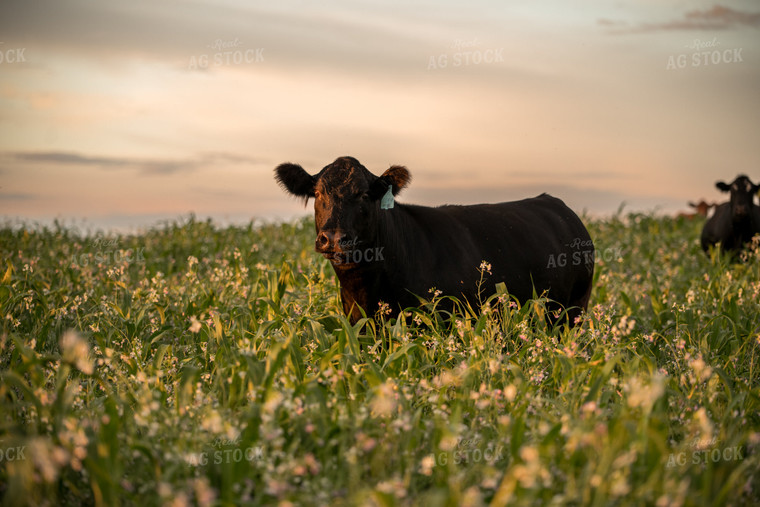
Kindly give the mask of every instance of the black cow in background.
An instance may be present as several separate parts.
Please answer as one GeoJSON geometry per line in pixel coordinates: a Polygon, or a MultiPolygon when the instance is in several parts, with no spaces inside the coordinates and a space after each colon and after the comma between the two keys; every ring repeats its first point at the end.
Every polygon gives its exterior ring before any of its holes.
{"type": "Polygon", "coordinates": [[[760,233],[760,207],[754,203],[754,198],[760,188],[760,186],[752,183],[746,175],[740,175],[730,184],[720,181],[716,183],[716,187],[723,192],[730,192],[730,202],[719,204],[713,215],[704,225],[701,236],[701,244],[704,251],[709,252],[710,246],[719,244],[722,250],[737,254],[746,243],[750,242],[754,235],[760,233]]]}
{"type": "Polygon", "coordinates": [[[385,302],[394,316],[401,309],[421,304],[417,296],[428,297],[433,287],[443,295],[464,299],[476,309],[479,300],[494,294],[496,283],[504,282],[508,292],[522,302],[532,298],[534,291],[540,296],[546,291],[548,297],[568,310],[569,324],[587,307],[592,286],[594,262],[594,248],[588,233],[578,216],[560,200],[545,194],[525,200],[495,204],[429,207],[395,203],[394,198],[410,181],[410,172],[402,166],[392,166],[378,178],[352,157],[340,157],[312,176],[299,165],[288,163],[277,166],[275,178],[284,190],[307,201],[312,196],[315,200],[316,250],[330,260],[340,282],[343,308],[354,324],[361,318],[360,307],[370,317],[385,302]],[[486,273],[478,295],[483,260],[490,262],[490,274],[486,273]]]}

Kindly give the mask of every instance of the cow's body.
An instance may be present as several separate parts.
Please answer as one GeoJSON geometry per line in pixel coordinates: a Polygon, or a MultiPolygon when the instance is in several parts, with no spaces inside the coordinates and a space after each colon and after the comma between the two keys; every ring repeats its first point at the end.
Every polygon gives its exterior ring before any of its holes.
{"type": "Polygon", "coordinates": [[[760,206],[754,205],[754,196],[758,191],[758,186],[753,184],[746,176],[738,176],[731,185],[719,182],[715,185],[722,191],[731,193],[731,200],[717,206],[713,215],[704,225],[701,236],[701,244],[704,251],[708,252],[711,246],[720,245],[722,251],[737,253],[743,248],[745,244],[751,241],[753,236],[760,233],[760,206]]]}
{"type": "MultiPolygon", "coordinates": [[[[558,199],[545,194],[534,198],[497,204],[430,207],[395,203],[391,209],[381,209],[376,201],[358,213],[363,219],[359,224],[342,216],[344,211],[315,203],[317,230],[316,249],[330,259],[340,282],[343,307],[354,323],[361,317],[361,309],[371,316],[385,302],[395,314],[399,309],[419,305],[420,297],[429,298],[431,289],[468,302],[475,308],[495,291],[495,285],[503,281],[509,293],[522,302],[543,293],[569,311],[570,323],[587,306],[592,285],[594,248],[587,231],[577,215],[558,199]],[[490,264],[490,274],[479,269],[483,260],[490,264]],[[480,296],[477,288],[482,275],[483,279],[480,296]]],[[[393,184],[394,194],[408,182],[408,177],[400,184],[376,176],[366,171],[369,184],[353,193],[383,194],[372,190],[375,177],[384,185],[393,184]]],[[[342,158],[312,178],[317,183],[334,164],[360,165],[352,158],[342,158]]],[[[335,185],[316,184],[318,200],[335,185]]],[[[341,178],[353,178],[358,168],[342,169],[341,178]]],[[[335,192],[344,196],[350,191],[335,192]]]]}
{"type": "Polygon", "coordinates": [[[720,245],[722,251],[733,252],[739,252],[746,243],[750,242],[754,235],[760,233],[760,207],[754,205],[751,215],[740,221],[733,222],[730,203],[723,203],[716,207],[714,215],[705,223],[701,236],[701,242],[703,250],[708,251],[710,246],[720,245]]]}
{"type": "MultiPolygon", "coordinates": [[[[482,300],[495,292],[495,283],[504,282],[509,293],[523,302],[532,297],[534,288],[538,296],[548,290],[548,296],[568,307],[586,308],[590,291],[593,268],[593,248],[588,234],[578,217],[559,200],[547,195],[514,202],[466,206],[443,206],[435,208],[400,204],[380,214],[378,233],[367,246],[382,248],[383,260],[352,265],[334,265],[341,284],[341,292],[344,309],[355,320],[361,315],[354,303],[368,311],[377,309],[381,301],[400,308],[419,305],[418,296],[428,297],[431,289],[468,301],[476,308],[478,300],[477,287],[481,277],[480,266],[484,260],[491,265],[491,274],[484,272],[482,300]]],[[[360,252],[366,248],[364,244],[359,244],[360,252]]]]}

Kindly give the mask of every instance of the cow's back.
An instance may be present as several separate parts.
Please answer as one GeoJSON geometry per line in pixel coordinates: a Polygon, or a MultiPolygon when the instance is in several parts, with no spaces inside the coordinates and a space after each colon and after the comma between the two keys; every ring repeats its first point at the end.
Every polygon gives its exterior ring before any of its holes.
{"type": "Polygon", "coordinates": [[[578,216],[560,200],[544,194],[538,197],[511,202],[465,206],[443,206],[435,208],[416,206],[403,206],[416,232],[406,236],[410,249],[396,261],[402,264],[394,272],[409,291],[424,296],[432,286],[446,294],[463,297],[474,304],[478,301],[477,287],[481,274],[478,269],[483,260],[491,265],[491,275],[485,274],[480,298],[484,299],[494,292],[496,283],[505,282],[508,292],[521,301],[531,298],[535,289],[538,296],[548,290],[548,296],[566,306],[586,307],[593,277],[593,247],[589,234],[578,216]]]}
{"type": "Polygon", "coordinates": [[[545,194],[537,197],[518,201],[482,206],[484,220],[480,220],[468,213],[460,213],[460,218],[476,236],[487,240],[478,242],[483,259],[491,263],[494,282],[503,281],[510,292],[523,301],[533,296],[534,288],[538,295],[547,290],[550,298],[558,301],[567,306],[577,305],[579,299],[590,290],[593,273],[594,249],[590,236],[578,216],[559,199],[545,194]]]}

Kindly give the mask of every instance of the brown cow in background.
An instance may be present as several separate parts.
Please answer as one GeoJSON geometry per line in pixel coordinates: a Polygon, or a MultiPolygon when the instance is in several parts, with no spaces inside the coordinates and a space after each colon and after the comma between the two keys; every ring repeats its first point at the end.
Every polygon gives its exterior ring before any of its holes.
{"type": "Polygon", "coordinates": [[[681,219],[692,220],[698,216],[706,218],[709,212],[712,208],[717,207],[717,203],[708,203],[702,199],[696,204],[690,201],[688,205],[697,211],[692,213],[682,212],[678,213],[676,219],[681,219]]]}

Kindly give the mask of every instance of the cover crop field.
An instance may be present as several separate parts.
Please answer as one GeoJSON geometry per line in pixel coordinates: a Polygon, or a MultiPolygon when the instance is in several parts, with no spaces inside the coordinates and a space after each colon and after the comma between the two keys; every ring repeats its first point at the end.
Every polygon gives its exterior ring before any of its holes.
{"type": "MultiPolygon", "coordinates": [[[[353,326],[344,318],[332,267],[313,251],[314,221],[223,228],[192,218],[134,235],[86,236],[71,227],[1,227],[0,316],[0,497],[5,505],[475,505],[758,505],[760,501],[760,259],[758,244],[743,263],[703,255],[698,240],[702,222],[623,213],[604,219],[585,219],[597,250],[595,281],[588,313],[577,328],[547,329],[541,298],[518,307],[502,292],[482,303],[482,313],[463,306],[451,316],[434,310],[440,300],[431,291],[427,307],[409,310],[407,319],[366,319],[353,326]]],[[[488,285],[488,266],[482,265],[483,284],[488,285]]]]}

